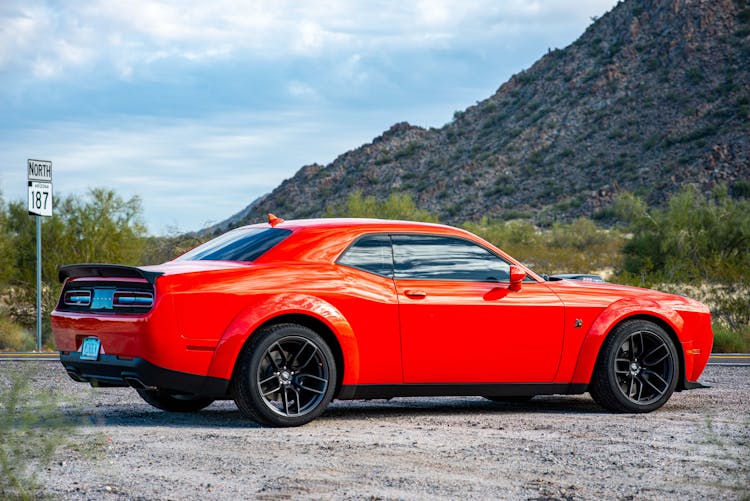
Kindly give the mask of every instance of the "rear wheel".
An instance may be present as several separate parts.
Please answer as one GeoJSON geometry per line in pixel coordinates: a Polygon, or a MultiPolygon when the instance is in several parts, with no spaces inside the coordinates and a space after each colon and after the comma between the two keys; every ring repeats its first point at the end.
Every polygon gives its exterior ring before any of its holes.
{"type": "Polygon", "coordinates": [[[259,423],[274,426],[298,426],[313,420],[323,412],[332,399],[336,381],[336,368],[332,352],[323,338],[311,329],[297,324],[279,324],[265,328],[254,335],[254,339],[241,353],[235,373],[235,401],[242,413],[259,423]]]}
{"type": "Polygon", "coordinates": [[[137,389],[138,394],[149,404],[159,409],[170,412],[196,412],[210,405],[215,400],[205,397],[199,397],[194,395],[173,393],[166,390],[158,389],[137,389]]]}
{"type": "Polygon", "coordinates": [[[666,403],[674,391],[677,383],[679,372],[679,361],[675,346],[669,335],[659,326],[651,322],[643,320],[632,320],[619,325],[608,337],[603,344],[594,371],[589,391],[596,402],[603,407],[614,412],[642,413],[654,411],[666,403]]]}

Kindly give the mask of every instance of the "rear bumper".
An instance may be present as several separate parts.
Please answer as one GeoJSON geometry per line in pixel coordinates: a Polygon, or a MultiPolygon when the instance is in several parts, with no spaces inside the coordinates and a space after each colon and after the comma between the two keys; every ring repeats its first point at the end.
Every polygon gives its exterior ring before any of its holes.
{"type": "Polygon", "coordinates": [[[142,358],[135,358],[128,360],[121,359],[114,355],[102,354],[97,361],[80,360],[80,352],[60,352],[60,360],[68,374],[73,380],[80,382],[87,382],[96,387],[132,387],[138,389],[157,388],[182,393],[210,397],[218,399],[227,397],[229,392],[229,380],[187,373],[166,369],[153,364],[142,358]]]}

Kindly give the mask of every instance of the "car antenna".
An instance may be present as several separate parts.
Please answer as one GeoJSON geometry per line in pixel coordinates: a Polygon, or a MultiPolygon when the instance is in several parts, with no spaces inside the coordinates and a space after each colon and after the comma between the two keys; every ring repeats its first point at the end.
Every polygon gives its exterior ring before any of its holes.
{"type": "Polygon", "coordinates": [[[278,217],[271,213],[268,213],[268,223],[272,226],[270,227],[274,227],[279,224],[284,222],[284,219],[278,217]]]}

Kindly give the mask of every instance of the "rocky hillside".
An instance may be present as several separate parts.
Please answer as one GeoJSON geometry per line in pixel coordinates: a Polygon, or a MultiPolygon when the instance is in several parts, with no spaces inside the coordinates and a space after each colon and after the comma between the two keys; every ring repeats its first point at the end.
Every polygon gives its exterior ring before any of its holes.
{"type": "Polygon", "coordinates": [[[424,129],[400,122],[368,144],[343,154],[329,165],[307,165],[275,189],[213,230],[260,220],[270,211],[287,218],[318,216],[356,190],[381,198],[396,190],[411,194],[419,206],[438,214],[443,222],[458,223],[486,216],[506,219],[524,217],[543,223],[585,215],[604,218],[615,196],[623,190],[637,193],[656,206],[688,182],[706,190],[721,182],[733,190],[748,191],[750,174],[750,6],[748,0],[626,0],[592,24],[580,38],[565,49],[550,51],[530,68],[512,77],[487,99],[455,115],[452,122],[439,129],[424,129]]]}

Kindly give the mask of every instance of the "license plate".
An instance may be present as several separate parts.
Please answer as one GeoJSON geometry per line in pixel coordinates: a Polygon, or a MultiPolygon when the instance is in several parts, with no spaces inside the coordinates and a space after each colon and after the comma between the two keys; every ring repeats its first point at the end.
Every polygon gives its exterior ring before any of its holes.
{"type": "Polygon", "coordinates": [[[81,351],[80,360],[97,360],[99,355],[100,347],[100,339],[93,337],[88,337],[83,340],[81,351]]]}

